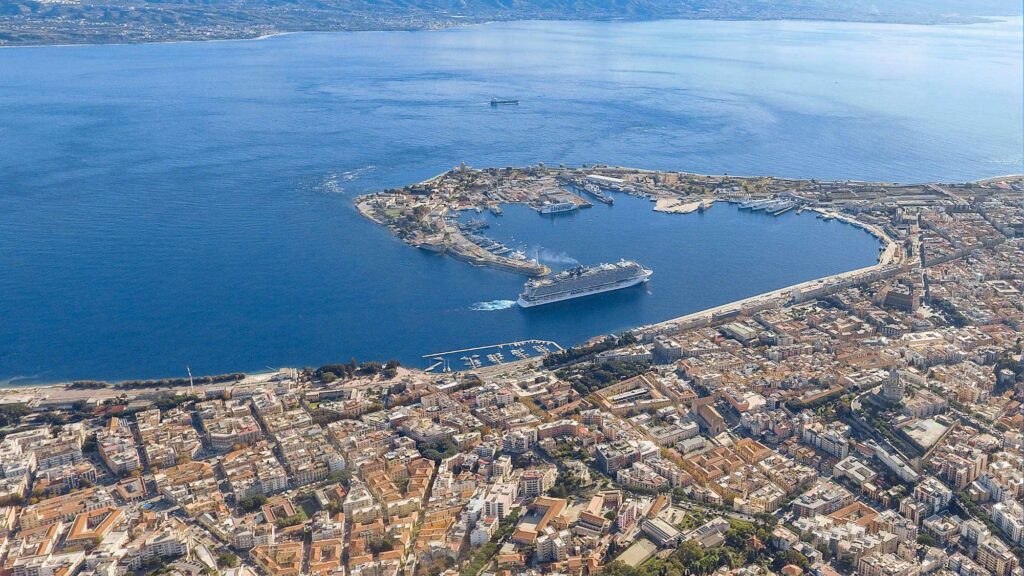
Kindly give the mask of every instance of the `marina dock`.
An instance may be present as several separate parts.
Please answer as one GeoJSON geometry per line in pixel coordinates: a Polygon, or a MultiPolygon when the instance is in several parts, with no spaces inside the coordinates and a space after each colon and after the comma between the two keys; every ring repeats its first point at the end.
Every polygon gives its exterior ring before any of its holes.
{"type": "Polygon", "coordinates": [[[526,340],[467,348],[423,355],[422,358],[431,362],[425,371],[430,372],[447,372],[471,370],[495,366],[513,362],[534,359],[539,359],[549,354],[563,349],[557,342],[535,339],[526,340]]]}

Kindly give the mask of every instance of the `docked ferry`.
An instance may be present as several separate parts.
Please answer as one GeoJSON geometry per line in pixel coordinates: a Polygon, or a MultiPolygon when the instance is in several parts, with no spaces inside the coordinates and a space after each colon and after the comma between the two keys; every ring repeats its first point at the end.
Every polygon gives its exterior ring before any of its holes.
{"type": "Polygon", "coordinates": [[[550,204],[542,206],[539,210],[541,214],[555,214],[572,212],[578,209],[578,206],[573,202],[559,202],[550,204]]]}

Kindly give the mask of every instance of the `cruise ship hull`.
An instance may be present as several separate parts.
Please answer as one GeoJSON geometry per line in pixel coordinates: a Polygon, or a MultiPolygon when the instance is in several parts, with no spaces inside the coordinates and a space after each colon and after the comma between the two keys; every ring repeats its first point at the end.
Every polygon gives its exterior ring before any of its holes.
{"type": "Polygon", "coordinates": [[[648,272],[634,278],[618,283],[609,284],[602,286],[597,286],[583,290],[566,292],[549,296],[536,300],[527,300],[520,296],[516,302],[520,307],[527,308],[569,300],[588,296],[622,289],[646,283],[652,273],[648,272]]]}
{"type": "Polygon", "coordinates": [[[540,213],[546,215],[554,215],[575,212],[579,208],[574,204],[568,203],[570,204],[558,205],[551,205],[540,208],[540,213]]]}

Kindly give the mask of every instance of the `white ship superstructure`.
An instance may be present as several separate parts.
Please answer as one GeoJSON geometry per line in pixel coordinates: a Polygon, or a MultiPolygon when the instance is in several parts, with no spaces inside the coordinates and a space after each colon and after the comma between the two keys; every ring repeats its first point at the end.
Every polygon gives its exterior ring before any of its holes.
{"type": "Polygon", "coordinates": [[[621,260],[613,264],[603,264],[591,267],[579,266],[559,273],[549,278],[531,280],[527,282],[517,302],[522,307],[531,307],[630,287],[646,282],[653,272],[632,260],[621,260]]]}
{"type": "Polygon", "coordinates": [[[548,204],[541,207],[539,212],[542,214],[554,214],[570,212],[577,210],[578,206],[573,202],[557,202],[559,203],[548,204]]]}

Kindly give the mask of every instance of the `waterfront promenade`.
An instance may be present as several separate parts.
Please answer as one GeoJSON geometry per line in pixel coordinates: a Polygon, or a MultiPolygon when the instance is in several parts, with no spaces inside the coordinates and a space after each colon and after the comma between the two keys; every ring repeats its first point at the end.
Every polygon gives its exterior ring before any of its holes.
{"type": "Polygon", "coordinates": [[[724,320],[742,313],[750,313],[790,302],[822,297],[855,284],[878,279],[904,270],[912,263],[895,241],[879,228],[838,213],[817,209],[821,213],[862,228],[878,238],[883,243],[878,262],[873,265],[788,286],[653,324],[635,328],[632,332],[642,339],[648,340],[659,334],[669,331],[685,329],[714,324],[717,320],[724,320]]]}

